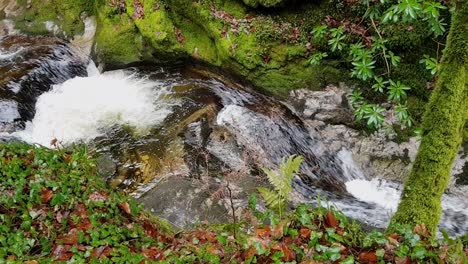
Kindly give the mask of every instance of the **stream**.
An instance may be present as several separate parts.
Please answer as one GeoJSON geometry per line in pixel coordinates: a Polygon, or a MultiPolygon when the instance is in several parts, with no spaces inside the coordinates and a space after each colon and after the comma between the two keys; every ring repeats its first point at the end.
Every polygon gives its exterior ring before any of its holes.
{"type": "MultiPolygon", "coordinates": [[[[93,61],[73,49],[66,43],[54,38],[6,36],[0,39],[0,142],[19,141],[51,147],[51,141],[55,139],[60,147],[84,142],[98,154],[99,171],[112,187],[127,190],[137,198],[142,197],[151,189],[158,188],[161,179],[169,177],[185,177],[197,182],[215,176],[223,180],[223,175],[235,173],[248,177],[264,177],[261,168],[276,169],[285,157],[295,154],[304,158],[300,173],[294,178],[295,200],[315,204],[318,195],[325,201],[339,208],[348,216],[375,227],[384,228],[396,209],[401,191],[401,183],[366,177],[353,162],[352,153],[344,148],[336,153],[328,150],[318,134],[307,128],[290,107],[283,103],[202,67],[191,66],[179,67],[165,67],[143,66],[100,73],[93,61]]],[[[468,232],[468,201],[463,197],[447,193],[443,198],[444,213],[439,227],[454,236],[468,232]]]]}

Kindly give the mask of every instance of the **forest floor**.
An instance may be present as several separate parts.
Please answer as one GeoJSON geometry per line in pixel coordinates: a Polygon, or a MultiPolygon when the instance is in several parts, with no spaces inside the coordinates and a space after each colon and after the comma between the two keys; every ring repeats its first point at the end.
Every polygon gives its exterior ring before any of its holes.
{"type": "Polygon", "coordinates": [[[125,194],[108,188],[105,183],[96,173],[96,167],[92,156],[84,146],[54,150],[22,144],[0,144],[0,263],[198,263],[421,263],[466,263],[468,255],[467,238],[450,239],[446,236],[438,240],[433,239],[424,226],[419,225],[413,228],[405,226],[395,226],[392,233],[364,232],[360,226],[333,208],[312,208],[302,205],[281,218],[268,211],[260,212],[255,209],[256,201],[251,199],[251,219],[236,219],[231,223],[219,225],[202,225],[197,228],[175,232],[169,224],[153,216],[125,194]]]}

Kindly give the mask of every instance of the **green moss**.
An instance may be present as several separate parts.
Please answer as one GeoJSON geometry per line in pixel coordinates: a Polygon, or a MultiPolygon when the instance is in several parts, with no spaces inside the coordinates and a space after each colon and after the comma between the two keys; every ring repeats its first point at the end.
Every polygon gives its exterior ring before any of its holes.
{"type": "Polygon", "coordinates": [[[285,2],[287,2],[284,0],[243,0],[243,2],[247,5],[255,8],[259,6],[270,7],[274,7],[284,3],[285,2]]]}
{"type": "MultiPolygon", "coordinates": [[[[325,84],[339,81],[344,74],[334,65],[328,63],[323,67],[310,67],[306,63],[309,51],[305,47],[306,42],[288,43],[284,39],[268,42],[259,30],[245,32],[241,30],[237,33],[231,31],[231,22],[227,19],[217,18],[211,13],[215,10],[238,19],[245,19],[248,14],[245,5],[236,0],[204,0],[200,1],[180,0],[140,0],[139,3],[143,5],[143,15],[134,18],[135,0],[126,0],[126,14],[118,14],[116,8],[101,0],[98,13],[99,23],[97,41],[98,53],[105,62],[112,64],[125,64],[136,61],[167,62],[191,57],[200,61],[222,68],[242,77],[264,90],[276,95],[286,95],[290,89],[307,88],[318,89],[325,84]]],[[[288,25],[297,25],[305,22],[306,16],[302,14],[304,10],[292,10],[296,15],[288,15],[288,25]]],[[[255,19],[254,28],[271,23],[282,23],[279,17],[268,19],[261,19],[264,15],[256,14],[259,19],[255,19]]],[[[312,14],[320,14],[327,5],[306,4],[306,9],[312,14]]],[[[319,18],[306,22],[309,28],[318,23],[319,18]]]]}
{"type": "Polygon", "coordinates": [[[144,44],[143,40],[131,18],[125,14],[118,15],[114,14],[114,10],[106,5],[98,5],[98,26],[96,36],[96,44],[98,57],[107,64],[122,65],[136,62],[141,60],[141,54],[144,44]]]}
{"type": "Polygon", "coordinates": [[[456,10],[452,18],[452,25],[447,42],[442,61],[441,70],[435,90],[430,100],[423,118],[423,135],[421,144],[409,178],[406,182],[398,210],[392,219],[392,223],[402,223],[414,225],[424,223],[434,235],[441,215],[441,197],[448,184],[453,163],[462,141],[463,131],[467,115],[468,103],[468,23],[468,6],[464,0],[458,0],[456,10]]]}
{"type": "MultiPolygon", "coordinates": [[[[84,28],[84,25],[81,20],[81,15],[84,11],[89,15],[93,14],[93,9],[94,1],[86,0],[51,0],[47,1],[41,0],[32,0],[29,8],[25,8],[24,13],[19,17],[15,18],[16,26],[22,32],[30,34],[45,34],[48,32],[45,25],[45,22],[52,22],[57,25],[66,37],[72,37],[83,32],[84,28]]],[[[17,3],[22,6],[26,6],[28,1],[18,1],[17,3]]]]}

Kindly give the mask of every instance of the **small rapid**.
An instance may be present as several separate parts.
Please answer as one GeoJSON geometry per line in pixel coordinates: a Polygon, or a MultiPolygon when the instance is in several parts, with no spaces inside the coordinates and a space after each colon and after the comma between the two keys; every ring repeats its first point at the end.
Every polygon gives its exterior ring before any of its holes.
{"type": "MultiPolygon", "coordinates": [[[[147,191],[157,177],[179,174],[199,174],[200,166],[216,175],[245,171],[245,175],[260,174],[261,168],[276,169],[284,157],[294,154],[304,156],[301,172],[294,180],[294,186],[299,202],[316,203],[317,195],[342,210],[349,216],[376,227],[385,228],[391,215],[396,210],[401,192],[401,184],[380,179],[368,179],[353,162],[353,154],[345,149],[335,152],[329,151],[318,134],[306,128],[302,120],[282,103],[233,82],[197,69],[131,68],[100,73],[92,62],[84,61],[63,43],[44,43],[43,56],[37,56],[18,66],[11,63],[29,55],[27,46],[22,51],[17,44],[6,45],[15,41],[9,40],[4,46],[0,60],[0,69],[5,69],[0,88],[0,139],[17,140],[51,147],[50,142],[54,139],[61,145],[84,143],[90,145],[107,163],[105,176],[112,186],[135,191],[147,191]],[[19,76],[11,76],[13,67],[22,67],[19,76]],[[183,173],[181,167],[188,167],[183,173]]],[[[468,232],[468,200],[447,193],[443,199],[444,214],[440,226],[454,235],[468,232]]]]}
{"type": "Polygon", "coordinates": [[[12,134],[29,143],[36,143],[47,146],[51,139],[57,139],[61,144],[68,145],[74,143],[88,143],[92,140],[107,133],[111,127],[118,125],[131,127],[140,136],[148,133],[150,128],[158,125],[171,113],[170,106],[162,102],[158,104],[154,102],[167,93],[160,83],[137,78],[122,71],[116,71],[103,74],[96,74],[96,69],[92,67],[87,71],[93,75],[86,77],[78,77],[68,80],[61,84],[53,85],[52,89],[38,97],[36,104],[36,113],[33,119],[25,123],[25,129],[12,134]]]}

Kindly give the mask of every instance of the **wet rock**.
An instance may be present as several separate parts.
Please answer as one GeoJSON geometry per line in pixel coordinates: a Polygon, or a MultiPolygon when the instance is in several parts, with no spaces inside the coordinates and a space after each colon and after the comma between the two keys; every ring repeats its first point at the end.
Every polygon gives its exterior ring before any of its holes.
{"type": "Polygon", "coordinates": [[[290,97],[291,104],[300,111],[302,116],[306,118],[325,122],[329,124],[345,124],[350,125],[353,120],[352,112],[346,99],[347,89],[343,84],[341,87],[331,86],[327,86],[325,90],[321,91],[314,91],[303,89],[292,91],[290,97]]]}
{"type": "Polygon", "coordinates": [[[203,222],[216,223],[224,223],[233,221],[232,212],[232,205],[238,218],[243,212],[243,209],[247,208],[248,200],[248,193],[253,191],[256,187],[261,185],[261,182],[256,181],[254,177],[235,177],[231,175],[229,187],[231,192],[227,189],[226,180],[219,180],[216,178],[205,178],[201,181],[173,175],[164,179],[148,192],[138,199],[143,203],[145,208],[150,210],[155,214],[171,222],[175,227],[182,228],[190,227],[203,222]]]}
{"type": "MultiPolygon", "coordinates": [[[[329,86],[323,91],[299,90],[291,93],[289,103],[299,115],[306,119],[306,124],[311,133],[319,133],[326,148],[330,151],[336,153],[344,149],[349,150],[352,154],[352,159],[367,178],[381,178],[401,182],[408,176],[420,143],[418,138],[414,137],[405,142],[395,143],[396,133],[380,130],[370,135],[364,133],[354,128],[351,108],[347,102],[346,96],[349,91],[343,84],[340,87],[329,86]]],[[[462,147],[454,163],[452,175],[461,175],[468,164],[468,158],[462,147]]],[[[393,109],[389,107],[386,116],[388,122],[394,121],[393,109]]],[[[451,181],[448,191],[454,191],[455,182],[458,177],[454,176],[451,181]]]]}

